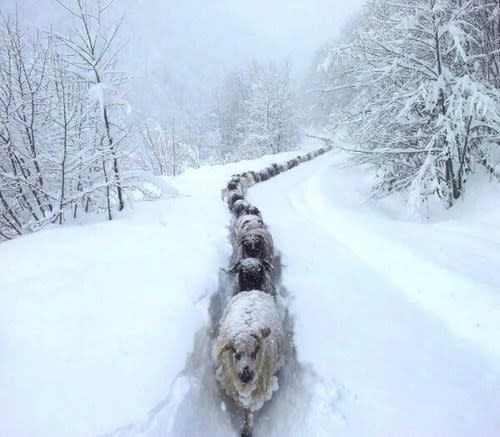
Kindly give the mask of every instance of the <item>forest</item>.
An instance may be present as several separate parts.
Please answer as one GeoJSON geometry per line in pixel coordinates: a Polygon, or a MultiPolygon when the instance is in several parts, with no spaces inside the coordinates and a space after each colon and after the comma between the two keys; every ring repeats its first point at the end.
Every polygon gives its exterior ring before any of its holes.
{"type": "MultiPolygon", "coordinates": [[[[124,70],[127,43],[119,36],[126,31],[126,16],[117,4],[78,0],[56,4],[71,27],[63,33],[26,26],[20,14],[1,13],[0,147],[0,236],[6,240],[51,224],[75,220],[87,214],[100,214],[110,219],[135,198],[154,198],[162,193],[152,188],[152,176],[176,175],[205,163],[222,163],[295,149],[304,135],[318,135],[349,155],[352,164],[368,164],[376,176],[369,196],[377,198],[404,191],[409,210],[420,216],[429,214],[429,204],[437,201],[449,209],[466,191],[469,174],[485,171],[493,181],[500,182],[499,153],[500,14],[498,2],[440,0],[397,2],[379,0],[367,2],[350,20],[336,38],[318,48],[305,74],[295,75],[288,61],[259,61],[251,59],[230,71],[209,92],[208,104],[198,105],[181,104],[159,116],[155,108],[137,108],[128,96],[133,72],[124,70]]],[[[166,98],[165,108],[175,106],[166,98]]]]}

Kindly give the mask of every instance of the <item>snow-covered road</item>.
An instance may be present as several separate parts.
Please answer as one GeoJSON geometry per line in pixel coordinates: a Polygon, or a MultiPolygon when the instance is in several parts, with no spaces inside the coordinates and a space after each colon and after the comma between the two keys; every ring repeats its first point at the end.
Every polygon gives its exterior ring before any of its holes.
{"type": "MultiPolygon", "coordinates": [[[[500,240],[497,232],[485,242],[475,242],[493,254],[486,267],[481,259],[468,261],[457,242],[468,238],[466,234],[451,238],[457,227],[448,224],[437,234],[435,225],[422,225],[395,221],[374,212],[357,199],[350,182],[363,175],[358,170],[344,169],[334,164],[335,158],[331,153],[253,188],[247,197],[260,207],[282,253],[284,284],[295,297],[291,310],[296,319],[295,336],[300,363],[309,363],[327,387],[335,388],[339,393],[328,410],[322,405],[324,421],[311,431],[295,424],[296,435],[379,436],[498,436],[500,432],[500,360],[498,339],[500,323],[500,279],[494,286],[457,273],[431,260],[433,255],[424,251],[430,246],[448,252],[451,259],[459,259],[477,274],[491,269],[500,262],[500,240]],[[410,246],[407,240],[414,237],[419,232],[423,243],[410,246]],[[329,414],[344,420],[328,420],[329,414]],[[334,429],[323,428],[333,422],[334,429]]],[[[461,264],[454,264],[459,271],[461,264]]]]}
{"type": "MultiPolygon", "coordinates": [[[[497,267],[500,263],[500,209],[496,204],[500,189],[478,197],[482,203],[457,205],[449,216],[429,224],[400,221],[390,203],[367,204],[364,169],[342,168],[334,151],[249,189],[248,199],[260,208],[282,255],[284,284],[290,295],[297,359],[290,360],[280,378],[280,389],[257,419],[255,437],[378,437],[498,437],[500,430],[500,278],[497,267]]],[[[192,170],[169,181],[181,195],[157,202],[141,203],[114,222],[70,226],[47,230],[0,245],[0,264],[6,273],[0,276],[0,437],[87,437],[101,435],[119,437],[235,437],[237,425],[221,402],[210,357],[210,295],[218,288],[218,269],[228,261],[231,249],[226,237],[229,214],[218,192],[232,172],[262,168],[274,161],[290,159],[291,153],[258,160],[192,170]]]]}

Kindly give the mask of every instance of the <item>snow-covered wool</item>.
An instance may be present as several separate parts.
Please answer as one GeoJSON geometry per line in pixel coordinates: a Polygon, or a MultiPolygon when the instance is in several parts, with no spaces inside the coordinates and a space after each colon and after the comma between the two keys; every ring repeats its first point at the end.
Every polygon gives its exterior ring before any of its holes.
{"type": "Polygon", "coordinates": [[[256,215],[245,214],[238,218],[235,223],[234,230],[235,240],[237,241],[243,233],[247,232],[252,229],[259,229],[264,228],[264,223],[261,217],[256,215]]]}
{"type": "Polygon", "coordinates": [[[245,178],[247,182],[247,186],[250,187],[254,185],[255,185],[255,181],[253,173],[249,171],[242,174],[242,178],[243,176],[245,178]]]}
{"type": "Polygon", "coordinates": [[[244,197],[245,191],[244,187],[238,182],[231,180],[227,183],[226,189],[225,187],[222,191],[222,200],[227,203],[229,202],[230,196],[234,193],[236,193],[243,197],[244,197]]]}
{"type": "Polygon", "coordinates": [[[256,206],[252,205],[251,204],[247,210],[247,213],[252,215],[256,215],[260,217],[262,217],[262,215],[260,211],[256,206]]]}
{"type": "Polygon", "coordinates": [[[227,197],[227,204],[230,210],[231,210],[234,204],[237,200],[244,200],[244,196],[238,191],[229,191],[227,197]]]}
{"type": "Polygon", "coordinates": [[[274,295],[275,289],[274,291],[269,273],[272,269],[271,263],[264,259],[252,258],[245,258],[238,261],[231,270],[231,273],[235,273],[237,276],[237,281],[234,288],[233,293],[236,294],[243,291],[260,290],[267,292],[274,295]]]}
{"type": "Polygon", "coordinates": [[[239,235],[237,242],[236,252],[238,259],[252,257],[267,260],[268,262],[272,262],[274,258],[274,246],[272,237],[269,231],[265,228],[260,228],[258,229],[252,229],[239,235]]]}
{"type": "Polygon", "coordinates": [[[288,170],[288,165],[287,167],[286,163],[278,164],[280,173],[284,172],[288,170]]]}
{"type": "Polygon", "coordinates": [[[277,171],[275,167],[272,165],[271,165],[267,167],[267,169],[271,177],[273,177],[277,175],[277,171]]]}
{"type": "Polygon", "coordinates": [[[259,410],[265,402],[271,399],[273,392],[278,389],[278,381],[277,374],[283,363],[282,351],[284,338],[281,316],[275,300],[272,296],[262,291],[255,290],[241,292],[232,298],[224,312],[216,345],[216,377],[227,394],[241,407],[252,412],[259,410]]]}
{"type": "Polygon", "coordinates": [[[243,199],[242,199],[235,201],[232,208],[232,211],[235,217],[237,218],[244,214],[247,214],[249,211],[249,209],[252,205],[247,201],[243,199]]]}
{"type": "Polygon", "coordinates": [[[268,180],[271,176],[271,173],[270,175],[269,171],[267,167],[259,172],[260,176],[261,182],[268,180]]]}
{"type": "Polygon", "coordinates": [[[257,183],[261,182],[261,176],[259,172],[254,172],[252,171],[255,183],[257,183]]]}
{"type": "Polygon", "coordinates": [[[296,159],[292,159],[288,161],[287,162],[288,168],[290,169],[297,166],[298,165],[298,161],[296,159]]]}

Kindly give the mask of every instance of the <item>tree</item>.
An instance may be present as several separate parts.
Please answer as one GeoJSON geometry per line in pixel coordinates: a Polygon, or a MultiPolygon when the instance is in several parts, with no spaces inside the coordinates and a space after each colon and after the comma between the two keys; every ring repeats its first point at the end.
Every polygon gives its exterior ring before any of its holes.
{"type": "Polygon", "coordinates": [[[349,114],[336,118],[337,125],[347,123],[353,128],[349,131],[356,146],[354,154],[357,162],[373,164],[377,168],[378,181],[374,187],[374,195],[381,196],[394,191],[410,190],[413,207],[436,195],[449,207],[463,194],[468,174],[494,144],[498,145],[500,126],[499,90],[485,76],[484,72],[492,69],[483,64],[492,62],[494,47],[498,47],[498,41],[491,41],[483,28],[478,26],[478,18],[491,6],[478,1],[422,0],[393,2],[386,0],[369,1],[359,22],[360,26],[357,33],[347,45],[334,47],[328,55],[333,59],[346,61],[328,69],[331,74],[328,92],[338,95],[350,90],[352,98],[349,114]],[[489,42],[490,47],[485,50],[485,40],[489,42]]]}
{"type": "Polygon", "coordinates": [[[72,33],[69,37],[65,36],[58,38],[67,48],[71,57],[69,62],[80,71],[80,77],[85,78],[89,86],[88,90],[95,102],[94,107],[97,115],[95,123],[101,137],[102,157],[102,169],[106,183],[107,198],[109,218],[111,219],[111,205],[110,188],[115,187],[117,196],[118,210],[121,211],[124,207],[123,181],[120,169],[120,146],[128,133],[123,123],[120,122],[120,112],[123,108],[128,109],[128,104],[122,90],[125,79],[123,74],[115,70],[119,50],[114,50],[113,45],[124,18],[109,31],[106,30],[104,15],[113,2],[103,4],[99,1],[94,3],[83,0],[74,0],[72,8],[59,0],[58,2],[74,19],[74,28],[72,33]]]}

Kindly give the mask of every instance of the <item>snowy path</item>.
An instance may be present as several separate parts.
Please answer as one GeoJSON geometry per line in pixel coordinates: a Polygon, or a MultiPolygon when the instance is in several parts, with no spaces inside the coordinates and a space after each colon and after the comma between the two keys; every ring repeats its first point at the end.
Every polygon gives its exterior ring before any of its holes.
{"type": "MultiPolygon", "coordinates": [[[[247,197],[261,208],[283,255],[285,286],[296,296],[291,310],[296,316],[295,336],[300,363],[310,363],[326,385],[340,390],[340,399],[330,405],[316,405],[320,413],[314,430],[295,424],[295,435],[404,436],[498,436],[500,431],[500,394],[498,340],[500,295],[493,287],[441,267],[406,249],[404,240],[397,241],[395,235],[406,232],[422,232],[421,238],[429,237],[435,229],[380,218],[368,220],[347,201],[345,171],[332,166],[333,156],[329,154],[253,188],[247,197]],[[449,295],[455,286],[456,295],[449,295]],[[477,302],[470,295],[474,291],[477,302]]],[[[441,232],[441,240],[434,240],[435,245],[446,244],[455,258],[464,255],[448,242],[449,233],[441,232]]],[[[490,268],[499,257],[500,239],[482,244],[497,257],[489,260],[490,268]]]]}
{"type": "MultiPolygon", "coordinates": [[[[247,197],[260,208],[282,253],[284,285],[292,295],[290,309],[294,319],[297,360],[290,360],[280,378],[280,389],[258,417],[255,437],[378,437],[498,437],[500,427],[500,278],[494,266],[500,265],[500,209],[494,205],[477,205],[477,212],[457,209],[459,218],[424,225],[394,220],[386,210],[366,205],[361,169],[343,169],[336,164],[333,152],[251,188],[247,197]]],[[[218,191],[232,173],[290,159],[294,153],[190,171],[170,181],[182,195],[158,202],[138,203],[135,209],[112,222],[50,229],[0,245],[0,264],[6,273],[0,277],[0,437],[197,437],[235,437],[237,427],[223,408],[210,357],[210,296],[218,287],[217,270],[227,262],[231,249],[227,239],[228,212],[218,191]]]]}

